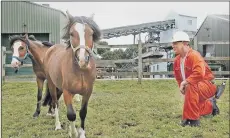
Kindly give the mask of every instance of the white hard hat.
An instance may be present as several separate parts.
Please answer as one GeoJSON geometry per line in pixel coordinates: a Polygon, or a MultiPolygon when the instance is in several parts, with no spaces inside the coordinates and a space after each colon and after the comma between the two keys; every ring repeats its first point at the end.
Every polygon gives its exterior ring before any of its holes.
{"type": "Polygon", "coordinates": [[[190,40],[188,34],[182,31],[176,31],[178,32],[174,33],[172,40],[172,42],[185,41],[190,42],[190,40]]]}

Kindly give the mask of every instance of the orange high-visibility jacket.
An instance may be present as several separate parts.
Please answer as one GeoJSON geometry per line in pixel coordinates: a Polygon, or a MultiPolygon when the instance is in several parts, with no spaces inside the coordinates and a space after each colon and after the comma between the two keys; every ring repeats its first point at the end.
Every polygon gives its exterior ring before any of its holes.
{"type": "MultiPolygon", "coordinates": [[[[211,70],[208,65],[204,60],[204,59],[200,54],[200,53],[196,51],[191,48],[190,48],[189,52],[188,52],[185,60],[184,67],[186,81],[190,84],[195,84],[199,82],[200,81],[205,80],[209,80],[209,81],[214,79],[214,76],[211,70]]],[[[181,61],[180,55],[177,55],[174,60],[173,71],[174,69],[174,75],[178,84],[179,88],[182,81],[183,81],[182,78],[180,66],[180,59],[181,61]]]]}

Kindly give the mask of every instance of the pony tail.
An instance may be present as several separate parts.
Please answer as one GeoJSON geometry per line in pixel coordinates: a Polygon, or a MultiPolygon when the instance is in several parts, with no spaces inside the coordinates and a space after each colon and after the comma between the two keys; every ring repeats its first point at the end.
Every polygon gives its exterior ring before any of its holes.
{"type": "Polygon", "coordinates": [[[45,96],[43,101],[42,106],[46,106],[51,103],[52,100],[48,86],[48,83],[46,83],[46,91],[45,96]]]}

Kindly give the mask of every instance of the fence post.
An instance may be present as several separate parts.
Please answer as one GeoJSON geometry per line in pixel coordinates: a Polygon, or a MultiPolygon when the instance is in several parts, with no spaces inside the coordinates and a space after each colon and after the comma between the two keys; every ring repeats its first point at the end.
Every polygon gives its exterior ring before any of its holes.
{"type": "Polygon", "coordinates": [[[142,74],[142,45],[141,38],[141,34],[139,33],[138,48],[138,84],[141,84],[142,74]]]}
{"type": "Polygon", "coordinates": [[[3,47],[2,45],[2,59],[1,63],[2,67],[2,79],[4,82],[5,78],[5,66],[6,56],[6,52],[5,54],[6,50],[6,47],[3,47]]]}
{"type": "MultiPolygon", "coordinates": [[[[133,75],[134,70],[133,72],[134,68],[134,65],[135,61],[134,57],[135,59],[134,53],[133,51],[132,55],[133,53],[132,58],[133,58],[132,65],[132,81],[134,76],[133,75]]],[[[136,34],[133,34],[134,38],[133,41],[133,45],[135,45],[135,42],[136,34]]]]}

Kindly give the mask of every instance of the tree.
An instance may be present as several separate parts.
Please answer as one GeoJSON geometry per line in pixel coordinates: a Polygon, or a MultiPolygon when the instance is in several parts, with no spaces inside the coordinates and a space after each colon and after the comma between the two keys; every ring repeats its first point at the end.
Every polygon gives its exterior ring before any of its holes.
{"type": "MultiPolygon", "coordinates": [[[[101,55],[106,52],[111,50],[109,49],[111,48],[97,48],[97,52],[100,56],[101,55]]],[[[99,45],[108,45],[108,42],[104,41],[100,41],[96,43],[99,45]]]]}
{"type": "Polygon", "coordinates": [[[130,59],[135,58],[137,51],[138,53],[138,48],[137,47],[133,47],[131,48],[127,48],[124,53],[124,58],[126,59],[130,59]]]}
{"type": "Polygon", "coordinates": [[[108,45],[108,42],[104,41],[100,41],[96,43],[99,45],[108,45]]]}
{"type": "Polygon", "coordinates": [[[124,56],[125,54],[123,50],[121,49],[117,49],[113,51],[107,51],[101,55],[103,60],[113,60],[122,59],[126,56],[124,56]]]}
{"type": "Polygon", "coordinates": [[[136,47],[131,47],[133,48],[128,48],[124,51],[121,49],[117,49],[113,51],[106,51],[101,54],[102,58],[102,59],[106,60],[110,60],[123,59],[132,59],[136,57],[137,56],[138,48],[136,47]]]}
{"type": "Polygon", "coordinates": [[[189,43],[190,46],[194,46],[194,39],[192,39],[189,43]]]}
{"type": "Polygon", "coordinates": [[[99,55],[103,55],[101,54],[108,52],[106,51],[110,51],[110,48],[97,48],[97,52],[99,55]]]}
{"type": "Polygon", "coordinates": [[[143,53],[147,52],[147,48],[145,47],[143,48],[142,49],[142,53],[143,53]]]}
{"type": "Polygon", "coordinates": [[[107,51],[101,55],[102,59],[105,60],[109,60],[113,59],[113,51],[107,51]]]}

